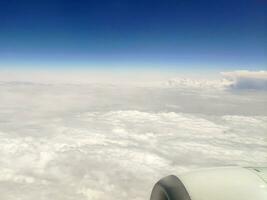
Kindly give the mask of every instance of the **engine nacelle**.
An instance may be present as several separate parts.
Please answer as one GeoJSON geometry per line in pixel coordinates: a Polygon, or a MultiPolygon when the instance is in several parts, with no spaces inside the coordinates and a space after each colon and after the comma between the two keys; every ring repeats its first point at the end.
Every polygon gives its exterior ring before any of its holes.
{"type": "Polygon", "coordinates": [[[150,200],[267,200],[267,167],[254,167],[245,168],[239,167],[226,167],[220,168],[207,169],[196,171],[191,172],[179,175],[178,177],[173,175],[168,176],[162,179],[156,183],[153,189],[150,200]]]}

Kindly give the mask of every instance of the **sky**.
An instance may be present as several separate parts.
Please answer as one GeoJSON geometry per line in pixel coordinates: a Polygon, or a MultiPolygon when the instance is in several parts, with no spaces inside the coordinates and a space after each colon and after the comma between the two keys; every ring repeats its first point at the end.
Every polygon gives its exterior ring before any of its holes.
{"type": "Polygon", "coordinates": [[[37,1],[31,0],[11,0],[0,2],[0,69],[7,69],[97,69],[120,69],[129,70],[133,69],[188,70],[209,70],[214,69],[219,71],[232,70],[266,70],[266,23],[267,3],[263,0],[220,0],[216,1],[208,0],[199,1],[195,0],[169,0],[163,1],[157,0],[135,1],[115,0],[111,1],[105,0],[79,0],[75,1],[67,0],[41,0],[37,1]]]}

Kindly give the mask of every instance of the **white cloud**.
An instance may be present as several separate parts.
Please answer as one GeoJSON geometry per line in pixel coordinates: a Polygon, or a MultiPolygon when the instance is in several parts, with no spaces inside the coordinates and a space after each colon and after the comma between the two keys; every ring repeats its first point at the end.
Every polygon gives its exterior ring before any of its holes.
{"type": "Polygon", "coordinates": [[[232,71],[230,72],[222,72],[223,78],[221,79],[217,79],[213,80],[209,79],[204,79],[180,78],[182,77],[174,78],[170,79],[166,84],[166,86],[180,88],[185,88],[200,89],[204,90],[208,89],[223,90],[227,89],[244,90],[266,90],[267,88],[267,71],[232,71]]]}
{"type": "Polygon", "coordinates": [[[226,72],[222,73],[223,76],[229,80],[232,81],[231,87],[235,89],[246,89],[263,90],[267,90],[267,71],[236,71],[232,72],[226,72]]]}
{"type": "MultiPolygon", "coordinates": [[[[210,90],[213,84],[209,83],[203,85],[201,91],[186,87],[181,90],[169,87],[133,85],[85,84],[25,84],[10,82],[0,83],[0,186],[1,200],[31,200],[36,199],[63,200],[83,200],[92,199],[111,200],[130,199],[141,200],[148,199],[154,183],[163,176],[170,174],[176,174],[196,168],[226,165],[267,165],[267,127],[266,94],[255,91],[244,93],[236,93],[226,90],[210,90]]],[[[197,80],[190,85],[201,85],[197,80]]]]}
{"type": "Polygon", "coordinates": [[[174,79],[170,79],[167,83],[167,86],[174,87],[183,88],[202,89],[218,89],[222,90],[226,88],[232,84],[232,81],[226,80],[228,79],[215,80],[201,79],[183,78],[172,78],[174,79]]]}

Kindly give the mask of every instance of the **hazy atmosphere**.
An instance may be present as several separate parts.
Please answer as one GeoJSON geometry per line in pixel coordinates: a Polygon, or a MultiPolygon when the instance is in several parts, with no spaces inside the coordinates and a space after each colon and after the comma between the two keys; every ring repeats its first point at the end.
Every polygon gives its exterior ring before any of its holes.
{"type": "Polygon", "coordinates": [[[141,200],[148,199],[153,185],[159,178],[171,174],[176,174],[193,169],[208,167],[232,165],[251,166],[262,166],[267,165],[267,112],[266,108],[267,98],[266,90],[267,82],[267,72],[236,71],[218,74],[219,79],[211,79],[179,77],[168,78],[159,75],[151,82],[148,74],[143,74],[143,80],[130,82],[124,77],[114,77],[118,81],[113,81],[110,72],[110,81],[100,82],[95,81],[101,79],[101,74],[93,75],[82,73],[74,75],[66,73],[61,76],[47,73],[41,77],[39,73],[26,74],[2,72],[0,87],[0,190],[2,200],[25,200],[44,199],[59,200],[63,199],[78,200],[119,200],[130,199],[141,200]]]}

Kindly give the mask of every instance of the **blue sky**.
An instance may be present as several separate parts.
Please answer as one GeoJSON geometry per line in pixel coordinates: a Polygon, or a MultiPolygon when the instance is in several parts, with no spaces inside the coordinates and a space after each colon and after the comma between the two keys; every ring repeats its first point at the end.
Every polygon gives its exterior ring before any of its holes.
{"type": "Polygon", "coordinates": [[[266,51],[267,41],[266,37],[267,29],[266,15],[267,11],[267,3],[263,0],[236,0],[232,1],[224,0],[211,1],[205,0],[201,1],[193,0],[134,0],[130,1],[124,0],[78,0],[74,1],[68,0],[41,0],[37,1],[29,0],[8,0],[0,2],[0,68],[8,69],[13,68],[23,68],[45,69],[49,68],[74,69],[80,68],[91,69],[101,68],[108,69],[120,68],[127,69],[152,69],[156,68],[165,69],[182,69],[197,70],[208,69],[229,70],[234,69],[265,70],[267,64],[266,51]]]}

